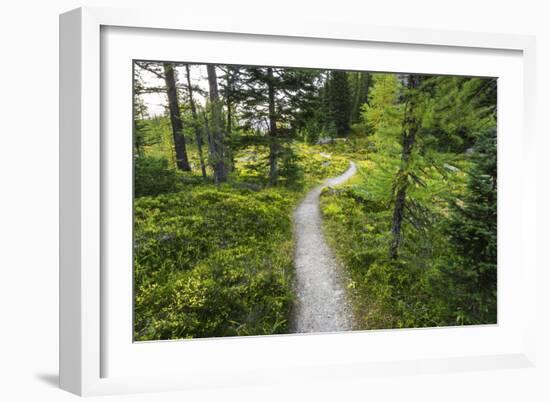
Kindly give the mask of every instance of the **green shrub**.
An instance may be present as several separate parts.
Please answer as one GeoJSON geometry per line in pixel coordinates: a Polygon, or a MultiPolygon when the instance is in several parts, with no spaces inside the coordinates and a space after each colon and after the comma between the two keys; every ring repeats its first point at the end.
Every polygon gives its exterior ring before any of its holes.
{"type": "Polygon", "coordinates": [[[296,152],[299,157],[299,162],[298,166],[309,182],[321,181],[328,178],[337,176],[343,173],[349,166],[349,159],[331,151],[330,150],[332,149],[321,146],[312,146],[300,145],[296,147],[296,152]]]}
{"type": "Polygon", "coordinates": [[[135,177],[134,184],[134,191],[135,197],[148,196],[152,196],[164,193],[172,192],[176,190],[177,180],[177,176],[175,170],[169,168],[168,161],[163,158],[144,156],[135,158],[135,168],[134,173],[135,177]]]}
{"type": "Polygon", "coordinates": [[[295,195],[280,189],[257,191],[204,185],[187,187],[182,191],[174,194],[139,198],[135,204],[135,325],[135,340],[147,340],[282,333],[288,329],[288,320],[293,299],[292,292],[293,261],[290,211],[295,201],[295,195]]]}

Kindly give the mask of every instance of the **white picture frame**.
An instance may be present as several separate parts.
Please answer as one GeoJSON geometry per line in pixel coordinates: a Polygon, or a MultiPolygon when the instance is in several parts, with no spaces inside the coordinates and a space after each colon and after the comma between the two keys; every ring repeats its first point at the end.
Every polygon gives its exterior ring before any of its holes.
{"type": "MultiPolygon", "coordinates": [[[[62,388],[80,395],[111,394],[235,385],[241,386],[269,382],[293,382],[297,379],[338,379],[384,373],[391,375],[431,372],[530,367],[535,363],[535,307],[536,273],[534,245],[525,234],[536,234],[535,199],[533,108],[535,87],[534,38],[528,36],[361,26],[321,21],[304,21],[300,24],[282,26],[276,22],[190,17],[152,10],[124,10],[97,8],[80,8],[60,16],[60,383],[62,388]],[[131,119],[130,110],[123,98],[131,86],[115,60],[123,64],[132,58],[157,59],[169,53],[152,54],[151,42],[171,44],[183,39],[187,33],[192,33],[190,45],[201,62],[233,62],[209,57],[208,46],[237,39],[250,48],[254,43],[271,47],[284,46],[298,58],[299,52],[293,46],[303,49],[319,44],[333,50],[357,48],[384,51],[396,70],[452,74],[459,71],[490,75],[491,71],[503,71],[505,95],[515,94],[519,99],[499,101],[499,109],[520,105],[522,111],[509,120],[499,118],[499,136],[508,130],[503,146],[499,143],[499,171],[514,184],[521,186],[522,192],[513,191],[509,185],[508,201],[501,216],[501,189],[499,183],[499,224],[509,225],[515,232],[504,240],[499,236],[499,267],[514,263],[521,268],[516,277],[499,278],[499,322],[497,326],[358,332],[346,334],[299,335],[143,343],[132,343],[128,323],[130,301],[115,302],[108,296],[114,287],[125,295],[131,287],[127,269],[121,277],[110,276],[104,228],[108,227],[105,212],[111,208],[108,194],[118,187],[113,170],[109,172],[108,154],[122,149],[103,135],[116,126],[128,132],[127,121],[110,122],[105,105],[127,113],[126,119],[131,119]],[[515,284],[523,302],[513,312],[506,307],[501,290],[515,284]],[[368,339],[371,350],[343,360],[338,357],[354,350],[336,349],[342,342],[351,348],[368,339]],[[507,169],[507,149],[523,154],[515,173],[507,169]],[[408,62],[397,62],[400,52],[424,53],[426,61],[411,57],[408,62]],[[459,61],[470,53],[473,60],[488,59],[475,68],[459,61]],[[140,31],[143,36],[138,56],[129,44],[140,31]],[[142,371],[135,366],[140,361],[147,370],[162,362],[164,371],[142,371]],[[399,347],[389,356],[383,349],[389,342],[399,347]],[[513,256],[507,246],[518,241],[519,245],[513,256]],[[408,339],[417,349],[414,354],[408,354],[408,339]],[[314,355],[319,350],[334,352],[323,357],[314,355]],[[191,43],[201,37],[207,38],[198,46],[191,43]],[[449,66],[463,63],[462,70],[449,66]],[[169,359],[179,354],[188,359],[169,359]],[[452,342],[457,346],[454,350],[446,349],[452,342]],[[115,78],[106,86],[105,77],[115,78]],[[259,358],[267,362],[260,369],[259,358]],[[198,367],[198,354],[204,363],[198,367]],[[447,55],[438,59],[437,52],[447,55]],[[106,40],[105,33],[114,35],[106,40]]],[[[251,60],[279,64],[258,51],[251,60]]],[[[328,60],[323,67],[351,67],[350,61],[339,66],[328,60]]],[[[308,65],[307,57],[303,56],[298,65],[308,65]]],[[[231,49],[240,57],[237,42],[231,49]]],[[[107,219],[116,220],[117,215],[110,214],[107,219]]]]}

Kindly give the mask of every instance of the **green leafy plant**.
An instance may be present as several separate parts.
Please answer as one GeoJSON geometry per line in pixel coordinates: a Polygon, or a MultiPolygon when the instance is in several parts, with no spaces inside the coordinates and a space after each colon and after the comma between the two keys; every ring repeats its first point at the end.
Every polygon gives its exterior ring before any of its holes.
{"type": "Polygon", "coordinates": [[[189,186],[182,191],[168,195],[139,198],[135,204],[135,259],[135,339],[142,340],[280,333],[287,330],[289,313],[292,302],[292,232],[289,214],[294,201],[293,194],[280,189],[265,190],[257,192],[229,187],[215,188],[211,185],[189,186]]]}
{"type": "Polygon", "coordinates": [[[169,193],[175,191],[177,186],[177,176],[175,170],[169,168],[167,159],[147,156],[143,156],[135,159],[135,167],[134,173],[135,177],[134,186],[134,193],[136,197],[157,195],[164,193],[169,193]]]}

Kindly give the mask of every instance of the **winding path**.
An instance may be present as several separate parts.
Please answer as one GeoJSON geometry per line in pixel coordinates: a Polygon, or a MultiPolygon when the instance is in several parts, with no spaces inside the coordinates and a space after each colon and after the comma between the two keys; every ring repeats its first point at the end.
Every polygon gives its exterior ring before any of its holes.
{"type": "Polygon", "coordinates": [[[322,221],[319,204],[319,197],[322,190],[325,186],[337,185],[345,182],[356,173],[356,165],[351,161],[349,168],[340,176],[328,179],[322,184],[310,191],[294,212],[294,221],[296,241],[295,255],[297,304],[295,310],[293,329],[296,333],[323,332],[330,332],[351,330],[353,325],[352,312],[347,300],[346,291],[340,268],[334,255],[325,240],[322,227],[322,221]]]}

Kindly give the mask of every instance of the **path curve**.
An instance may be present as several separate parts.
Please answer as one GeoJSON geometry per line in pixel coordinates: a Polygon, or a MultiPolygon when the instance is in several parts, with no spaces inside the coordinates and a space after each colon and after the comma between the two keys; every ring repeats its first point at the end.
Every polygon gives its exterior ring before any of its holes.
{"type": "Polygon", "coordinates": [[[295,283],[297,298],[293,326],[295,333],[328,332],[351,330],[353,325],[352,311],[347,300],[345,285],[342,276],[342,270],[324,237],[319,202],[320,193],[324,187],[342,184],[351,178],[356,173],[356,165],[351,161],[349,168],[340,176],[328,179],[322,184],[310,191],[294,212],[294,222],[296,243],[295,250],[296,283],[295,283]]]}

